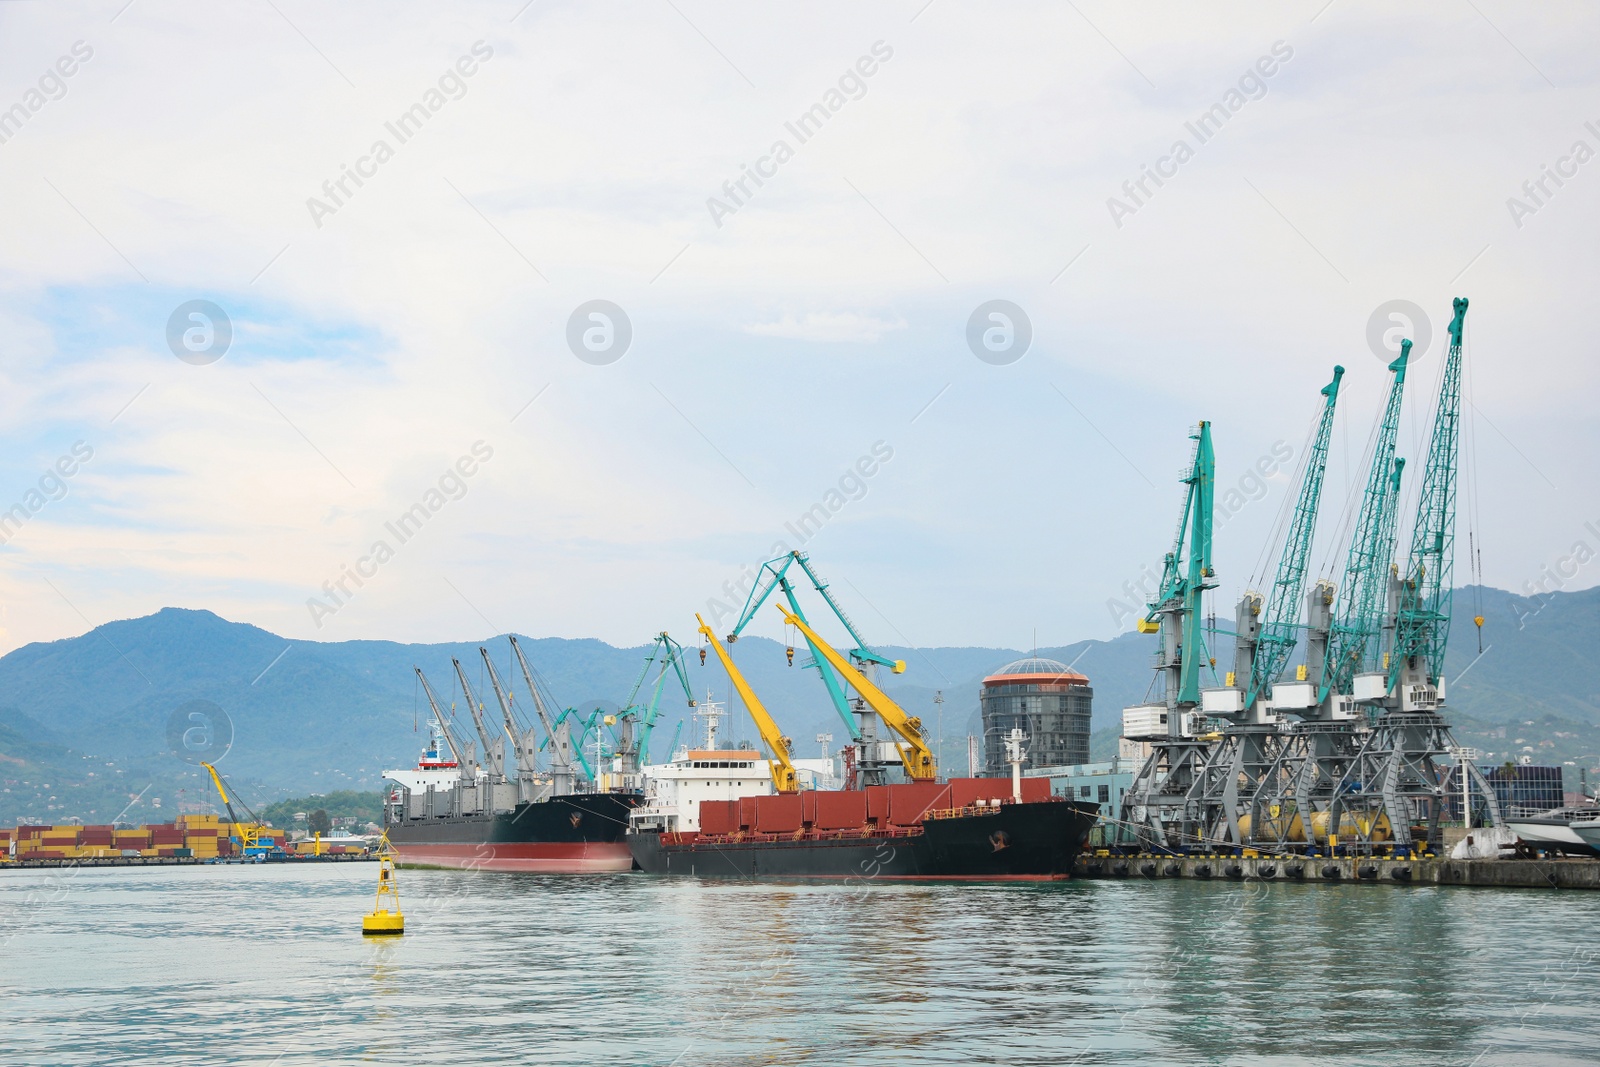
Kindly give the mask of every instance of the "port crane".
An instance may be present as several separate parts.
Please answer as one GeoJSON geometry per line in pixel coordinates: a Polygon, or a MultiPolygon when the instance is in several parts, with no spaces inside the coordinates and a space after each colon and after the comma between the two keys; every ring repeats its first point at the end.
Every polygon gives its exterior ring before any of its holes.
{"type": "Polygon", "coordinates": [[[771,753],[769,767],[776,790],[780,793],[793,793],[799,790],[798,775],[790,756],[792,740],[784,736],[761,701],[708,625],[697,613],[698,631],[711,645],[755,723],[759,733],[771,753]]]}
{"type": "Polygon", "coordinates": [[[697,706],[685,669],[682,646],[663,631],[657,634],[625,705],[617,714],[618,721],[623,724],[623,735],[620,740],[618,753],[623,760],[624,776],[636,776],[649,758],[650,741],[659,712],[660,702],[670,670],[676,674],[690,710],[697,706]],[[659,657],[661,666],[647,703],[641,706],[638,701],[641,690],[659,657]]]}
{"type": "Polygon", "coordinates": [[[537,762],[538,744],[534,729],[523,727],[514,714],[511,691],[502,685],[487,648],[480,646],[479,651],[502,714],[505,729],[511,740],[516,766],[517,797],[519,802],[530,802],[535,799],[534,783],[538,771],[537,762]]]}
{"type": "Polygon", "coordinates": [[[811,646],[848,682],[886,725],[904,741],[894,745],[908,777],[914,781],[934,781],[937,773],[932,752],[924,737],[920,718],[908,715],[860,670],[816,633],[807,622],[796,613],[778,604],[786,623],[798,628],[811,646]]]}
{"type": "Polygon", "coordinates": [[[1225,687],[1202,690],[1202,712],[1227,723],[1218,742],[1208,754],[1202,774],[1191,788],[1191,798],[1203,812],[1207,842],[1242,845],[1248,830],[1260,825],[1257,798],[1261,793],[1273,793],[1284,777],[1281,754],[1286,739],[1273,715],[1278,698],[1305,706],[1313,687],[1301,677],[1292,685],[1275,686],[1298,641],[1298,619],[1318,514],[1343,367],[1335,365],[1332,381],[1321,390],[1321,409],[1311,435],[1293,511],[1269,596],[1248,589],[1237,604],[1234,667],[1225,677],[1225,687]],[[1241,825],[1240,815],[1247,810],[1253,815],[1241,825]]]}
{"type": "Polygon", "coordinates": [[[505,735],[499,731],[490,730],[483,716],[483,707],[471,688],[464,670],[459,660],[452,657],[452,664],[468,706],[475,728],[482,743],[488,777],[491,788],[505,783],[505,735]]]}
{"type": "Polygon", "coordinates": [[[1320,678],[1319,711],[1314,717],[1325,721],[1336,717],[1338,696],[1357,696],[1354,678],[1372,663],[1383,624],[1383,611],[1394,544],[1399,492],[1405,461],[1395,456],[1398,429],[1412,343],[1408,338],[1401,343],[1401,355],[1389,365],[1393,378],[1378,431],[1371,464],[1346,562],[1343,582],[1338,586],[1327,653],[1320,678]]]}
{"type": "MultiPolygon", "coordinates": [[[[806,618],[788,576],[791,567],[798,566],[855,643],[848,655],[854,664],[888,667],[895,675],[905,671],[905,662],[889,659],[871,648],[829,590],[829,586],[814,569],[807,554],[800,551],[792,551],[764,563],[738,619],[727,637],[730,645],[739,637],[774,591],[781,590],[792,614],[804,622],[806,618]]],[[[802,667],[816,669],[823,681],[833,705],[855,742],[863,741],[862,729],[835,672],[830,669],[817,644],[808,635],[806,639],[812,656],[802,667]]],[[[789,648],[787,653],[792,664],[793,649],[789,648]]]]}
{"type": "Polygon", "coordinates": [[[564,712],[559,722],[552,717],[537,675],[526,658],[515,635],[507,635],[530,693],[538,717],[546,732],[547,742],[551,748],[551,767],[552,789],[554,795],[563,795],[575,792],[581,780],[573,765],[574,757],[581,766],[585,776],[591,780],[593,776],[580,750],[575,751],[571,736],[571,728],[565,721],[564,712]]]}
{"type": "Polygon", "coordinates": [[[207,769],[227,812],[231,829],[230,839],[238,844],[244,857],[264,857],[279,851],[275,843],[262,843],[263,829],[258,818],[243,800],[238,799],[250,821],[245,822],[238,818],[223,778],[213,764],[202,761],[201,765],[207,769]]]}
{"type": "Polygon", "coordinates": [[[1172,548],[1165,555],[1158,593],[1137,625],[1138,632],[1158,634],[1157,670],[1164,676],[1164,702],[1125,710],[1125,736],[1151,744],[1151,750],[1124,796],[1123,823],[1135,827],[1158,848],[1179,848],[1200,840],[1204,830],[1202,817],[1189,802],[1190,792],[1203,775],[1209,742],[1196,736],[1195,710],[1201,703],[1200,674],[1207,657],[1201,630],[1203,592],[1215,587],[1212,548],[1215,460],[1210,423],[1203,421],[1189,434],[1194,443],[1190,463],[1181,481],[1187,487],[1172,548]]]}
{"type": "Polygon", "coordinates": [[[1449,630],[1455,529],[1463,333],[1468,300],[1456,297],[1448,333],[1450,337],[1419,495],[1406,572],[1385,560],[1387,612],[1381,621],[1388,646],[1373,670],[1354,676],[1354,697],[1375,709],[1375,720],[1337,786],[1329,811],[1329,827],[1342,833],[1347,810],[1351,845],[1365,851],[1386,837],[1402,850],[1414,845],[1414,825],[1421,822],[1426,845],[1437,848],[1441,841],[1439,820],[1444,802],[1442,757],[1456,756],[1462,793],[1474,788],[1482,797],[1492,826],[1502,825],[1496,795],[1472,761],[1462,758],[1440,711],[1445,700],[1443,665],[1449,630]]]}
{"type": "Polygon", "coordinates": [[[451,722],[445,716],[426,676],[419,667],[414,667],[425,697],[429,704],[434,721],[439,723],[440,731],[447,743],[458,768],[458,785],[462,788],[476,788],[478,763],[475,750],[471,743],[459,741],[455,738],[451,722]]]}

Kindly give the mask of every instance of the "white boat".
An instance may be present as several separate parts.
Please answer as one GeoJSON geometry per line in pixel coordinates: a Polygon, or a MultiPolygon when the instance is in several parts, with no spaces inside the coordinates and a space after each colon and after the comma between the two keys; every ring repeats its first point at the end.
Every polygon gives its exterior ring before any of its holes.
{"type": "MultiPolygon", "coordinates": [[[[669,762],[643,767],[645,803],[629,814],[633,829],[672,832],[698,832],[700,801],[774,795],[776,791],[770,761],[752,748],[719,748],[717,737],[719,720],[724,713],[724,705],[708,699],[698,705],[695,714],[704,729],[700,747],[680,746],[669,762]]],[[[838,789],[834,757],[792,760],[798,774],[801,789],[838,789]]]]}
{"type": "Polygon", "coordinates": [[[1575,821],[1569,824],[1569,829],[1591,848],[1600,853],[1600,817],[1592,819],[1575,821]]]}
{"type": "Polygon", "coordinates": [[[1526,844],[1539,849],[1586,854],[1600,852],[1600,845],[1581,836],[1574,823],[1600,823],[1600,802],[1591,800],[1583,805],[1559,808],[1533,815],[1522,816],[1514,815],[1506,819],[1506,826],[1526,844]]]}

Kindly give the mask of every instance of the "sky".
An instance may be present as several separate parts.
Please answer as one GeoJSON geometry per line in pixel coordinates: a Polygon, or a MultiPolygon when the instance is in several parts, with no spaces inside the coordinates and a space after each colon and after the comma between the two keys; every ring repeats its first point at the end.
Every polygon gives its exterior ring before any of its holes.
{"type": "MultiPolygon", "coordinates": [[[[1481,552],[1483,581],[1520,592],[1595,585],[1600,534],[1600,384],[1589,317],[1600,203],[1600,111],[1593,5],[1303,3],[1186,7],[1129,3],[617,4],[172,3],[0,4],[0,511],[0,652],[171,606],[208,609],[294,638],[447,641],[510,631],[639,645],[663,628],[691,640],[696,611],[721,630],[763,559],[804,548],[864,633],[881,644],[1048,647],[1129,629],[1131,591],[1172,543],[1195,422],[1211,421],[1218,459],[1217,613],[1271,573],[1272,537],[1334,364],[1345,367],[1314,569],[1333,575],[1397,337],[1432,335],[1412,369],[1399,450],[1420,473],[1453,296],[1468,296],[1461,536],[1481,552]]],[[[776,611],[751,632],[782,635],[776,611]]]]}

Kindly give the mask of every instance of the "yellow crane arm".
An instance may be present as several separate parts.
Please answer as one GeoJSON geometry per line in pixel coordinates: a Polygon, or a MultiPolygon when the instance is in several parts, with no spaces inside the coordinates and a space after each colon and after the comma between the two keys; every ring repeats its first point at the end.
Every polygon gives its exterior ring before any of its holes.
{"type": "Polygon", "coordinates": [[[815,632],[805,621],[779,604],[778,608],[788,623],[797,626],[835,670],[839,672],[889,727],[908,743],[909,749],[898,749],[908,775],[914,780],[934,780],[937,773],[932,753],[923,738],[921,720],[907,714],[842,655],[815,632]]]}
{"type": "Polygon", "coordinates": [[[208,770],[228,813],[230,822],[239,836],[242,846],[256,846],[259,842],[261,828],[253,823],[247,824],[239,822],[233,808],[222,779],[214,766],[206,761],[200,764],[208,770]]]}
{"type": "Polygon", "coordinates": [[[790,740],[782,736],[781,731],[751,687],[723,648],[718,638],[701,617],[696,614],[700,633],[709,641],[750,713],[762,738],[775,758],[768,762],[775,786],[779,793],[792,793],[798,791],[798,775],[789,755],[790,740]]]}
{"type": "Polygon", "coordinates": [[[232,815],[231,803],[222,780],[215,767],[211,763],[202,762],[202,764],[208,771],[217,789],[224,804],[232,815]]]}

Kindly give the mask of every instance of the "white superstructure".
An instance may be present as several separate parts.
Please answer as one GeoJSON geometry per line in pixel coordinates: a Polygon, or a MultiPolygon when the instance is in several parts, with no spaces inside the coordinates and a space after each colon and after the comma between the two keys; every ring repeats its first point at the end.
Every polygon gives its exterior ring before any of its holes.
{"type": "MultiPolygon", "coordinates": [[[[752,748],[717,748],[716,739],[723,706],[708,700],[697,707],[696,716],[704,725],[703,747],[698,749],[680,748],[669,762],[643,767],[645,803],[630,814],[634,828],[681,832],[699,831],[699,803],[704,800],[730,800],[745,797],[772,795],[775,791],[770,761],[752,748]]],[[[835,789],[839,787],[833,758],[793,760],[802,790],[835,789]]]]}

